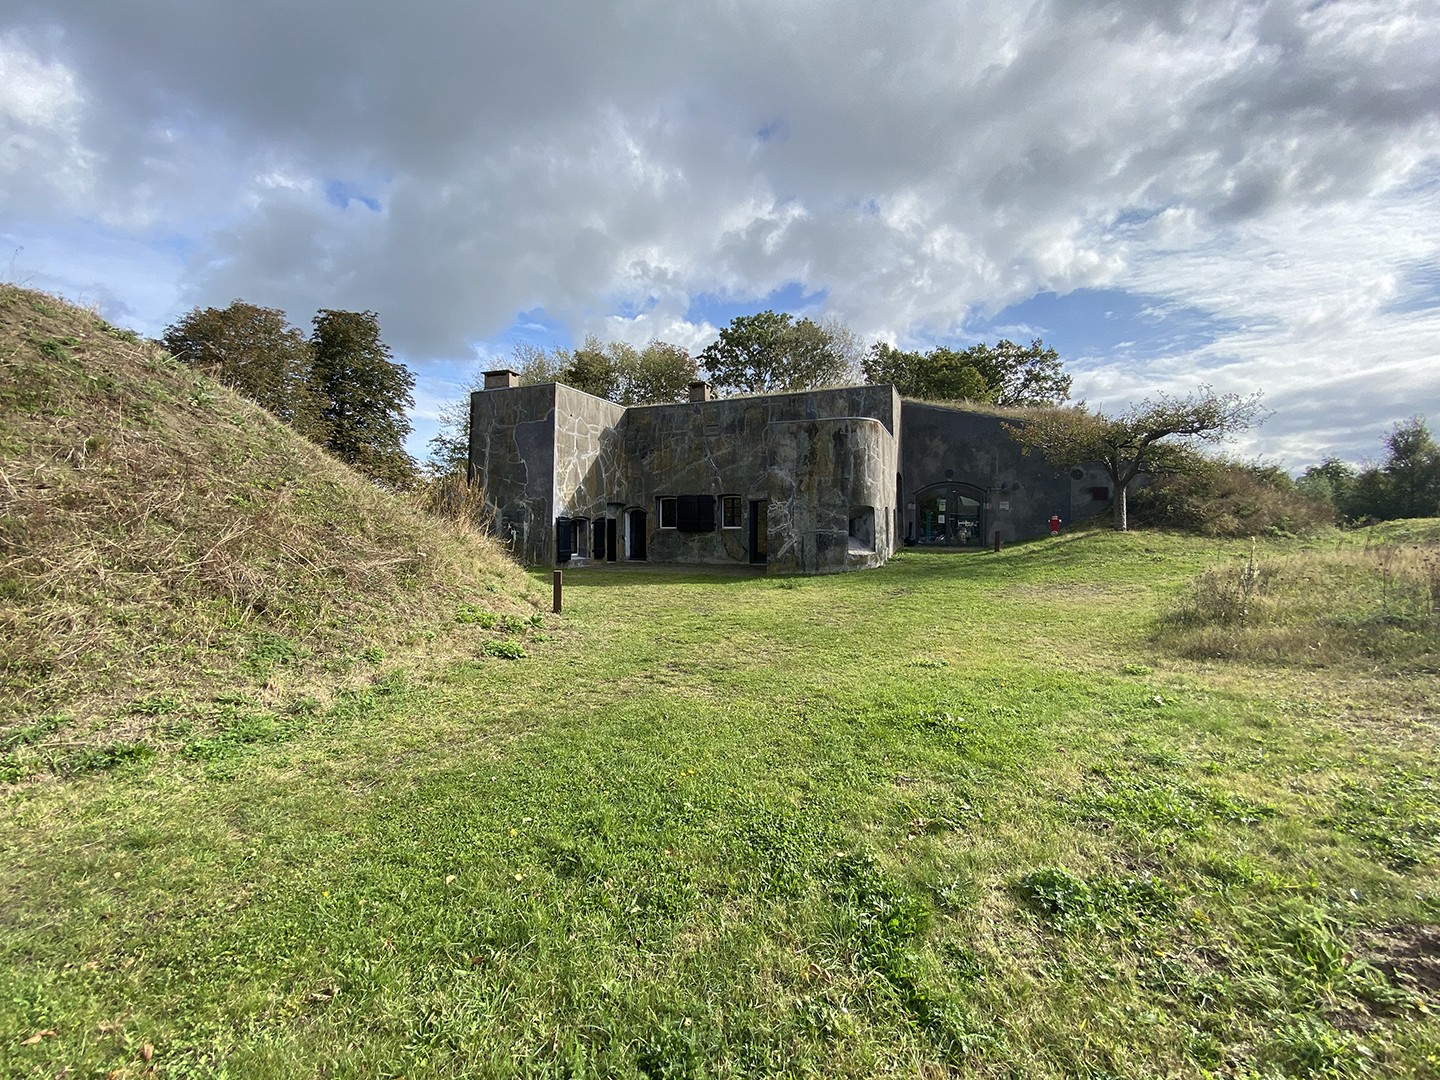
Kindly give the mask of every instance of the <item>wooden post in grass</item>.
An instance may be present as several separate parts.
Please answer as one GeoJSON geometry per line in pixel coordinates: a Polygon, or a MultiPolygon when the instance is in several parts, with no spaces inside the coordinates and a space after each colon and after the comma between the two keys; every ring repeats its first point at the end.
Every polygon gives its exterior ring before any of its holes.
{"type": "Polygon", "coordinates": [[[993,550],[995,553],[999,553],[1002,547],[1000,530],[994,531],[993,550]]]}
{"type": "Polygon", "coordinates": [[[553,602],[552,609],[555,614],[562,614],[562,606],[563,573],[560,569],[553,572],[553,602]]]}

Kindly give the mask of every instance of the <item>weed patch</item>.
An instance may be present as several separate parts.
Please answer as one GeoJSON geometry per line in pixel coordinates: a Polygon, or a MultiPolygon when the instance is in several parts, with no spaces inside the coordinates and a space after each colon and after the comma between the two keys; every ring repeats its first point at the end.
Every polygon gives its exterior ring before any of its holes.
{"type": "Polygon", "coordinates": [[[496,626],[499,618],[497,614],[477,605],[469,603],[463,603],[457,608],[455,620],[459,623],[476,625],[483,629],[490,629],[496,626]]]}
{"type": "Polygon", "coordinates": [[[242,669],[250,674],[263,678],[272,673],[276,668],[295,664],[299,657],[298,649],[293,641],[284,636],[270,633],[259,633],[252,637],[241,664],[242,669]]]}
{"type": "Polygon", "coordinates": [[[1061,867],[1046,867],[1029,872],[1015,883],[1015,892],[1047,925],[1061,933],[1093,932],[1142,934],[1155,926],[1173,924],[1179,913],[1176,893],[1163,882],[1149,878],[1100,875],[1083,878],[1061,867]]]}
{"type": "Polygon", "coordinates": [[[267,709],[243,705],[221,704],[206,720],[207,735],[184,744],[181,752],[185,757],[196,760],[214,761],[229,757],[252,744],[274,744],[292,739],[305,728],[307,718],[301,710],[283,716],[267,709]]]}
{"type": "Polygon", "coordinates": [[[1182,833],[1200,830],[1212,819],[1252,826],[1275,815],[1275,808],[1244,797],[1210,792],[1171,782],[1162,782],[1140,776],[1101,774],[1092,789],[1076,799],[1077,814],[1084,820],[1119,827],[1144,835],[1159,832],[1182,833]]]}
{"type": "Polygon", "coordinates": [[[1374,782],[1346,781],[1336,794],[1336,812],[1324,820],[1338,831],[1355,837],[1367,854],[1393,869],[1403,871],[1434,859],[1440,851],[1440,787],[1433,776],[1392,769],[1374,782]]]}
{"type": "Polygon", "coordinates": [[[59,775],[71,777],[112,769],[118,766],[145,761],[155,756],[155,749],[143,743],[133,742],[119,742],[111,744],[84,748],[61,757],[54,764],[54,769],[59,775]]]}
{"type": "Polygon", "coordinates": [[[1310,1015],[1282,1021],[1262,1051],[1262,1059],[1278,1067],[1284,1075],[1326,1078],[1330,1080],[1345,1080],[1371,1075],[1376,1067],[1375,1054],[1357,1035],[1337,1029],[1321,1018],[1310,1015]]]}
{"type": "Polygon", "coordinates": [[[482,645],[481,650],[484,655],[496,658],[511,660],[524,659],[528,655],[524,647],[520,642],[513,639],[507,639],[497,640],[493,639],[487,641],[482,645]]]}

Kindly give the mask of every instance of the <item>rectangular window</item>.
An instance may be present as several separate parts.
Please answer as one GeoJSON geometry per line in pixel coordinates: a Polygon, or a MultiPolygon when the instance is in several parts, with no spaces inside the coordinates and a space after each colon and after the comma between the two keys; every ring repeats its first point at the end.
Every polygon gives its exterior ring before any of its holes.
{"type": "Polygon", "coordinates": [[[740,529],[742,522],[742,501],[739,495],[724,495],[722,499],[722,528],[729,529],[740,529]]]}
{"type": "Polygon", "coordinates": [[[657,497],[657,510],[658,528],[673,529],[677,527],[678,518],[676,497],[657,497]]]}
{"type": "Polygon", "coordinates": [[[713,532],[715,528],[715,498],[709,495],[682,495],[677,497],[677,527],[679,531],[692,533],[713,532]]]}

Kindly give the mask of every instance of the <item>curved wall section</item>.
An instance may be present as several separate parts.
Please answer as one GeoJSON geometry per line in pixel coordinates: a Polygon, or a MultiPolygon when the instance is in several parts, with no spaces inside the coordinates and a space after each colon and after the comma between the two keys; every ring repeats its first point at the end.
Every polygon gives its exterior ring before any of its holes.
{"type": "Polygon", "coordinates": [[[897,439],[875,418],[850,416],[830,419],[780,420],[771,424],[767,433],[770,568],[775,573],[823,573],[879,566],[893,553],[894,476],[898,459],[897,439]]]}

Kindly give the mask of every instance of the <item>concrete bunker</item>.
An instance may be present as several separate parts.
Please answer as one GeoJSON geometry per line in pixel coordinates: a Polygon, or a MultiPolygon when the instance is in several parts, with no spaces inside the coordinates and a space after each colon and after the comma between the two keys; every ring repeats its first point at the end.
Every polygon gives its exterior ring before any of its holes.
{"type": "Polygon", "coordinates": [[[998,534],[1003,541],[1045,535],[1053,513],[1070,522],[1106,508],[1096,494],[1107,480],[1090,466],[1062,473],[1023,455],[993,413],[900,400],[892,386],[860,386],[716,399],[699,383],[686,403],[624,407],[557,383],[519,387],[512,371],[487,373],[486,388],[471,395],[469,463],[503,538],[524,562],[543,565],[628,561],[762,566],[770,573],[826,573],[880,566],[904,543],[940,548],[978,548],[998,534]]]}

